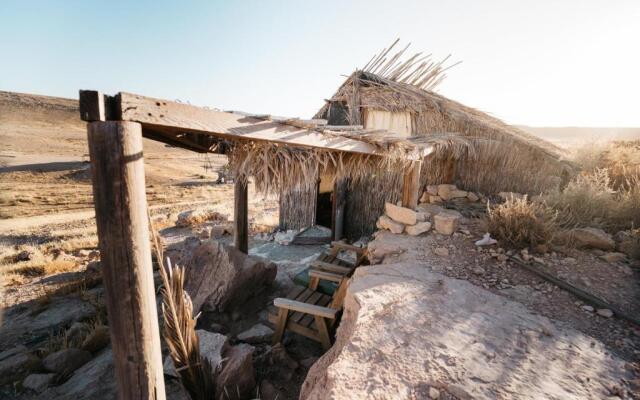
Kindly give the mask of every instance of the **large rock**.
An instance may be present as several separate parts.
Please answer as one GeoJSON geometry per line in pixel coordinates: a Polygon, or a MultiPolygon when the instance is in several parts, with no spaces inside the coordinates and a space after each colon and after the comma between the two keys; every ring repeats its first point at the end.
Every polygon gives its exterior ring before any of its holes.
{"type": "Polygon", "coordinates": [[[39,393],[47,389],[57,374],[52,373],[46,373],[44,374],[32,374],[26,377],[21,385],[25,388],[33,391],[39,393]]]}
{"type": "Polygon", "coordinates": [[[58,387],[51,388],[40,395],[37,399],[44,400],[52,399],[63,400],[110,400],[116,398],[117,390],[117,386],[113,361],[112,350],[108,348],[99,353],[95,358],[85,364],[74,372],[70,379],[58,387]]]}
{"type": "Polygon", "coordinates": [[[415,225],[409,226],[406,227],[406,233],[412,236],[416,236],[429,231],[431,228],[431,223],[429,222],[419,222],[415,225]]]}
{"type": "Polygon", "coordinates": [[[202,306],[209,310],[228,311],[241,304],[255,294],[260,292],[274,281],[277,271],[277,266],[268,260],[254,256],[249,256],[237,250],[232,246],[224,245],[213,240],[209,240],[196,247],[186,265],[186,276],[185,289],[191,297],[195,314],[199,311],[202,306]]]}
{"type": "Polygon", "coordinates": [[[382,229],[386,229],[390,231],[395,234],[401,234],[404,230],[404,225],[401,223],[395,221],[385,215],[381,215],[376,224],[377,228],[382,229]]]}
{"type": "Polygon", "coordinates": [[[12,382],[22,378],[30,372],[39,368],[41,364],[40,360],[35,356],[23,345],[19,345],[11,348],[0,353],[0,385],[12,382]]]}
{"type": "Polygon", "coordinates": [[[252,344],[261,343],[270,341],[274,332],[271,328],[265,325],[258,323],[249,329],[242,332],[237,335],[237,339],[240,341],[252,344]]]}
{"type": "Polygon", "coordinates": [[[328,399],[425,398],[437,390],[440,398],[481,399],[564,399],[611,398],[611,390],[620,389],[622,399],[631,393],[632,370],[626,368],[626,362],[608,350],[602,343],[574,329],[554,325],[549,319],[531,312],[523,305],[490,292],[463,280],[452,279],[412,263],[357,268],[345,298],[345,306],[335,345],[312,366],[302,387],[300,398],[308,400],[328,399]]]}
{"type": "Polygon", "coordinates": [[[417,222],[417,218],[416,211],[412,210],[408,208],[397,206],[391,203],[385,203],[385,211],[386,215],[395,221],[407,225],[413,225],[417,222]]]}
{"type": "Polygon", "coordinates": [[[197,337],[198,335],[200,352],[201,356],[206,358],[210,363],[214,370],[220,367],[223,361],[223,356],[229,349],[229,344],[226,336],[218,333],[211,332],[204,330],[196,330],[197,337]]]}
{"type": "Polygon", "coordinates": [[[240,344],[231,348],[224,354],[225,360],[222,369],[216,379],[216,398],[227,400],[241,400],[250,398],[255,392],[254,388],[256,386],[255,373],[253,366],[253,357],[254,347],[247,344],[240,344]]]}
{"type": "Polygon", "coordinates": [[[434,218],[435,230],[439,233],[445,235],[450,235],[454,233],[457,229],[458,223],[462,216],[459,212],[452,210],[445,210],[435,215],[434,218]]]}
{"type": "Polygon", "coordinates": [[[50,354],[42,360],[43,365],[48,371],[61,374],[67,374],[74,371],[86,363],[91,359],[91,354],[87,351],[74,348],[68,348],[50,354]]]}
{"type": "Polygon", "coordinates": [[[575,244],[576,247],[583,248],[590,248],[599,249],[607,251],[615,250],[615,242],[611,235],[598,228],[576,228],[571,230],[563,236],[575,244]]]}
{"type": "Polygon", "coordinates": [[[457,185],[449,184],[442,184],[438,185],[438,190],[437,195],[441,197],[443,199],[448,199],[450,193],[458,190],[459,189],[455,186],[457,185]]]}

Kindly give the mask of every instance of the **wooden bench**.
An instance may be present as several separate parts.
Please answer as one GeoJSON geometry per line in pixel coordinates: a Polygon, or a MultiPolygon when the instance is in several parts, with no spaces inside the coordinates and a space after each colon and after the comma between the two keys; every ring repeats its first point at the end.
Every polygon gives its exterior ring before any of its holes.
{"type": "Polygon", "coordinates": [[[321,293],[311,288],[296,286],[286,298],[275,298],[274,306],[269,309],[269,321],[275,324],[276,328],[273,338],[274,344],[280,342],[286,329],[321,343],[324,349],[328,350],[331,346],[331,338],[342,309],[345,294],[348,286],[349,278],[336,274],[312,270],[309,274],[318,279],[327,279],[338,283],[338,287],[332,297],[321,293]]]}
{"type": "Polygon", "coordinates": [[[322,253],[316,260],[311,263],[311,269],[309,274],[310,278],[309,283],[309,287],[315,290],[318,284],[318,278],[311,275],[312,270],[327,272],[349,277],[357,267],[367,261],[367,249],[339,242],[332,242],[328,253],[322,253]],[[338,256],[341,251],[355,252],[355,262],[353,263],[338,258],[338,256]]]}

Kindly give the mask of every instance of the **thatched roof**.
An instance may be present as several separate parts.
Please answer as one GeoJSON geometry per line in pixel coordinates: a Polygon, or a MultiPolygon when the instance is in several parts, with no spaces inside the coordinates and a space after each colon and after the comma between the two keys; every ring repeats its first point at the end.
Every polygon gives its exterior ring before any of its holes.
{"type": "Polygon", "coordinates": [[[406,49],[387,60],[388,49],[375,58],[362,70],[357,70],[351,74],[313,118],[338,119],[350,124],[362,124],[362,111],[369,109],[396,112],[407,112],[411,114],[414,136],[409,141],[428,140],[431,144],[441,142],[447,146],[434,146],[431,154],[425,158],[431,177],[426,183],[443,183],[436,181],[447,179],[444,164],[456,164],[455,180],[467,189],[488,192],[511,190],[531,193],[543,190],[559,183],[560,177],[570,167],[561,159],[564,154],[562,149],[546,141],[507,124],[495,117],[447,98],[433,91],[442,80],[447,69],[443,61],[435,63],[415,55],[402,63],[399,59],[406,49]]]}

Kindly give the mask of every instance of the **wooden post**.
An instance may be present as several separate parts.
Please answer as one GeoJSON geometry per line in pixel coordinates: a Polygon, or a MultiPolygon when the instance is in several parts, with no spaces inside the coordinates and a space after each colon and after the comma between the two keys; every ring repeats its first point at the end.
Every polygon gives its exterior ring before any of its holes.
{"type": "Polygon", "coordinates": [[[344,223],[345,215],[346,197],[347,183],[346,179],[336,179],[334,185],[333,197],[332,228],[332,240],[337,241],[343,238],[344,234],[344,223]]]}
{"type": "Polygon", "coordinates": [[[101,258],[101,267],[105,288],[109,325],[118,390],[118,399],[165,399],[165,392],[151,254],[145,186],[141,125],[133,122],[108,121],[104,122],[92,122],[88,124],[88,140],[91,164],[94,200],[101,258]]]}
{"type": "Polygon", "coordinates": [[[238,176],[235,178],[234,193],[234,244],[236,249],[248,255],[248,181],[246,176],[238,176]]]}
{"type": "Polygon", "coordinates": [[[417,207],[420,195],[419,193],[421,160],[411,161],[411,165],[406,170],[403,178],[402,201],[402,206],[408,208],[414,209],[417,207]]]}

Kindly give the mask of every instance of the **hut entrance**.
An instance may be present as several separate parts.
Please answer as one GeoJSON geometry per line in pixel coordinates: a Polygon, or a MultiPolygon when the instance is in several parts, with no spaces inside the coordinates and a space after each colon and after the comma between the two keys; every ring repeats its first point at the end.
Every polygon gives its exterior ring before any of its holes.
{"type": "Polygon", "coordinates": [[[315,221],[316,225],[320,225],[325,227],[332,228],[333,196],[333,178],[329,176],[322,176],[318,185],[318,194],[316,204],[316,216],[315,221]]]}

